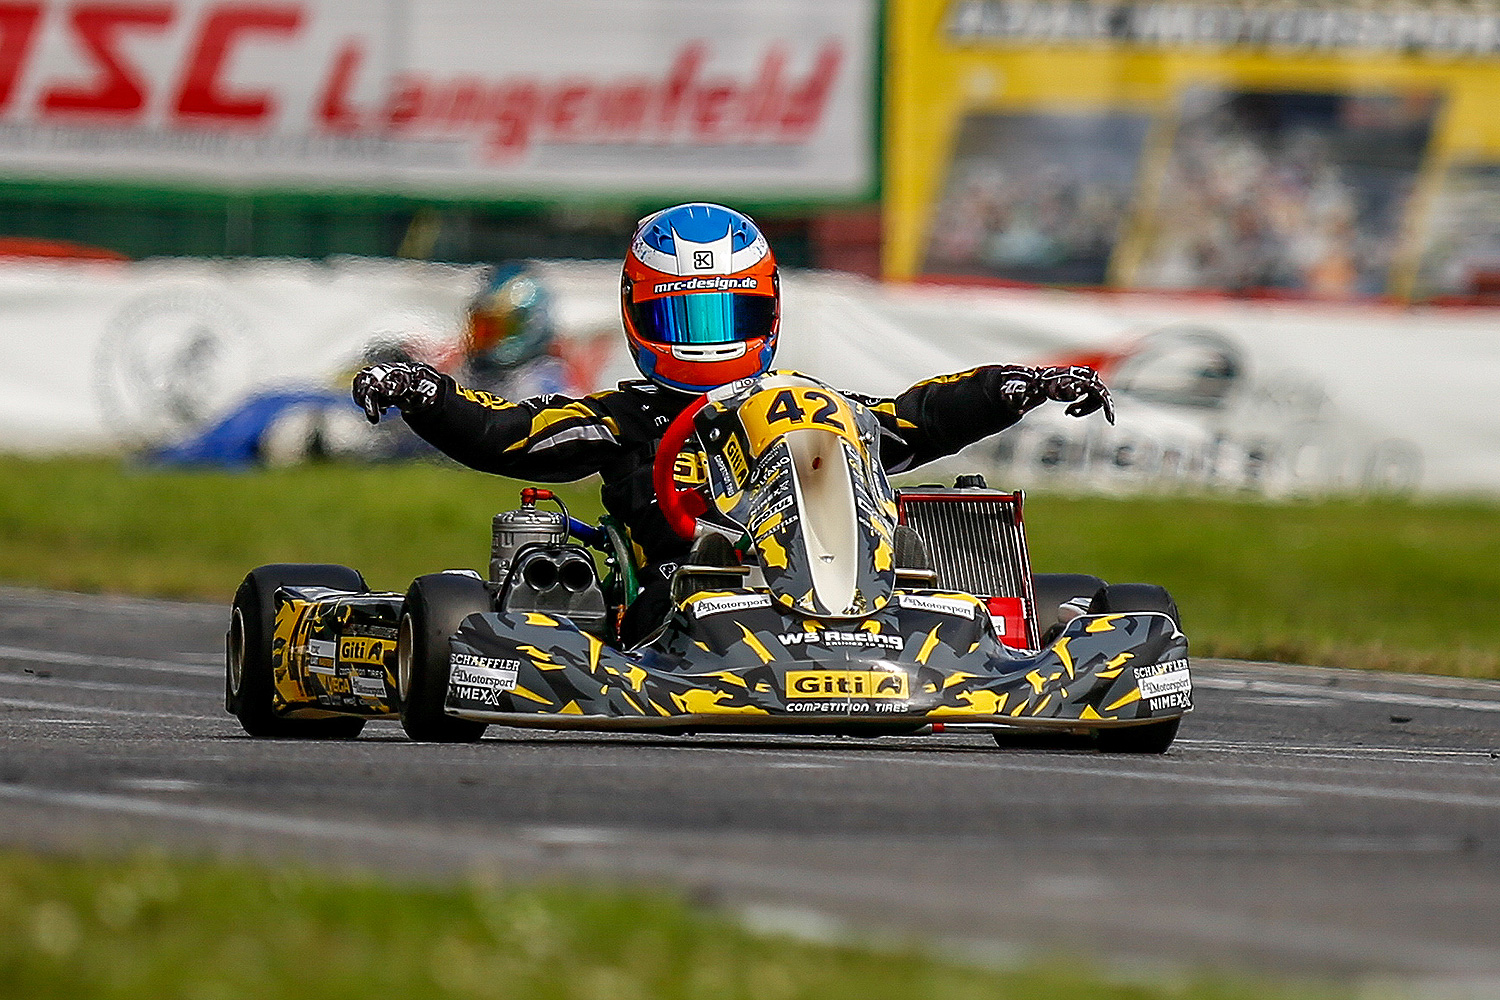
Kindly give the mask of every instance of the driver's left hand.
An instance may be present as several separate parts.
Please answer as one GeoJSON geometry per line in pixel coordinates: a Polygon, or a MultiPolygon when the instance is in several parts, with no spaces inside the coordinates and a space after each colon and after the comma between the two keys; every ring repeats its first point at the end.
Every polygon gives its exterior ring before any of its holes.
{"type": "Polygon", "coordinates": [[[1040,388],[1047,399],[1070,403],[1065,412],[1070,416],[1079,417],[1085,416],[1102,408],[1107,421],[1111,424],[1116,423],[1112,399],[1108,389],[1094,369],[1086,366],[1054,366],[1040,369],[1039,376],[1040,388]]]}

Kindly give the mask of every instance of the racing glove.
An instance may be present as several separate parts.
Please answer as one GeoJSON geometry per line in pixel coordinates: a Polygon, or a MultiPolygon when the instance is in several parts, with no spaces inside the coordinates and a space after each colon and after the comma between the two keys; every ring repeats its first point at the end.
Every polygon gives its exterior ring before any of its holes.
{"type": "Polygon", "coordinates": [[[1043,402],[1049,400],[1071,403],[1065,411],[1069,416],[1082,417],[1102,408],[1108,422],[1113,425],[1115,417],[1111,395],[1095,370],[1086,366],[1052,366],[1041,368],[1017,368],[1009,370],[1000,390],[1006,402],[1023,414],[1043,402]]]}
{"type": "Polygon", "coordinates": [[[403,362],[392,362],[368,366],[355,375],[352,386],[353,399],[364,411],[370,424],[377,424],[386,409],[393,406],[405,413],[420,410],[430,405],[440,391],[442,375],[426,364],[403,362]]]}

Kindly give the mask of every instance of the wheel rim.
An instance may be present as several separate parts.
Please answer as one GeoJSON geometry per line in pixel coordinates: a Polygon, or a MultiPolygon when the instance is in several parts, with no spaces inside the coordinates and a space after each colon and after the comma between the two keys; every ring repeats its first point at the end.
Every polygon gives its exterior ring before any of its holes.
{"type": "Polygon", "coordinates": [[[403,702],[407,701],[411,689],[414,646],[414,627],[411,614],[403,614],[400,621],[397,644],[397,682],[398,692],[403,702]]]}
{"type": "Polygon", "coordinates": [[[235,696],[239,695],[243,680],[246,641],[245,628],[241,608],[235,607],[232,613],[228,650],[227,664],[231,691],[235,696]]]}

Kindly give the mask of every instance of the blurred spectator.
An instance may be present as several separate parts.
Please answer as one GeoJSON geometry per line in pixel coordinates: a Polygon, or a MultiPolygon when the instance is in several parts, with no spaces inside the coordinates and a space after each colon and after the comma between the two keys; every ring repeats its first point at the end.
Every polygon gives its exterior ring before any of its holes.
{"type": "Polygon", "coordinates": [[[1143,118],[1127,115],[986,114],[969,116],[964,123],[942,199],[935,213],[924,268],[928,274],[980,275],[1039,283],[1098,284],[1105,282],[1110,256],[1124,226],[1146,126],[1143,118]]]}
{"type": "Polygon", "coordinates": [[[1160,196],[1146,227],[1145,251],[1133,284],[1144,287],[1180,289],[1283,290],[1337,298],[1385,293],[1405,210],[1427,142],[1437,102],[1428,95],[1364,96],[1288,93],[1222,93],[1201,91],[1188,95],[1160,187],[1160,196]]]}
{"type": "Polygon", "coordinates": [[[393,460],[433,452],[398,420],[371,427],[350,397],[349,382],[355,369],[380,361],[421,361],[451,373],[473,387],[510,399],[573,391],[563,360],[554,353],[556,338],[550,294],[532,265],[517,261],[498,266],[467,308],[463,336],[457,342],[435,345],[394,334],[368,344],[355,364],[322,384],[310,379],[306,385],[265,387],[249,395],[181,441],[150,453],[149,460],[174,464],[286,464],[319,458],[393,460]]]}

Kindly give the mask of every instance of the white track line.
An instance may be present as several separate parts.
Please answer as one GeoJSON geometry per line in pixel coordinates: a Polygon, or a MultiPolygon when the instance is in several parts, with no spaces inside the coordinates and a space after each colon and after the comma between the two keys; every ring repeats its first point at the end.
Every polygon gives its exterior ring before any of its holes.
{"type": "MultiPolygon", "coordinates": [[[[845,903],[892,905],[888,880],[798,867],[785,858],[773,865],[716,857],[706,869],[636,831],[542,826],[487,838],[424,827],[385,828],[355,822],[316,819],[235,808],[163,802],[147,798],[99,793],[66,791],[0,783],[0,799],[278,835],[396,847],[405,850],[436,849],[476,860],[518,863],[564,862],[574,870],[647,873],[656,878],[709,878],[722,885],[806,896],[819,893],[845,903]],[[568,851],[561,858],[549,851],[568,851]]],[[[1369,962],[1372,955],[1407,956],[1408,974],[1493,974],[1497,963],[1493,949],[1416,940],[1400,934],[1379,935],[1277,916],[1273,918],[1139,899],[1134,911],[1139,919],[1184,939],[1285,949],[1295,954],[1369,962]]]]}
{"type": "Polygon", "coordinates": [[[71,679],[0,673],[0,684],[12,684],[114,693],[125,693],[158,694],[177,697],[204,698],[206,691],[150,685],[75,680],[71,679]]]}
{"type": "Polygon", "coordinates": [[[227,627],[229,614],[227,605],[198,603],[163,599],[140,598],[0,586],[0,604],[46,610],[72,610],[159,619],[166,616],[208,623],[222,623],[227,627]]]}
{"type": "Polygon", "coordinates": [[[52,711],[56,712],[94,714],[155,719],[171,719],[193,721],[230,721],[230,716],[207,716],[176,713],[120,709],[4,697],[0,697],[0,706],[14,708],[52,711]]]}
{"type": "Polygon", "coordinates": [[[444,842],[460,849],[507,857],[511,860],[535,860],[535,850],[507,848],[506,841],[435,830],[416,831],[357,822],[301,817],[249,809],[164,802],[136,796],[48,789],[0,782],[0,798],[145,817],[195,823],[275,834],[410,847],[417,841],[444,842]]]}
{"type": "Polygon", "coordinates": [[[1263,694],[1406,706],[1493,712],[1500,712],[1500,700],[1448,697],[1411,693],[1369,691],[1264,680],[1217,677],[1194,674],[1193,683],[1196,688],[1227,691],[1244,691],[1263,694]]]}
{"type": "MultiPolygon", "coordinates": [[[[1094,766],[1070,765],[1065,759],[1049,764],[1034,763],[997,752],[980,761],[969,760],[956,755],[902,754],[895,750],[879,750],[860,755],[814,751],[817,760],[874,764],[882,767],[923,765],[947,768],[976,768],[1002,772],[1023,772],[1048,775],[1090,777],[1208,787],[1246,789],[1281,795],[1324,795],[1426,804],[1500,809],[1500,794],[1482,794],[1397,788],[1388,785],[1370,786],[1290,780],[1277,780],[1177,773],[1166,768],[1175,766],[1175,761],[1163,760],[1163,770],[1150,771],[1094,766]]],[[[754,748],[697,748],[702,753],[766,754],[810,751],[782,751],[754,748]]]]}
{"type": "Polygon", "coordinates": [[[6,660],[79,666],[95,666],[181,674],[201,677],[211,676],[216,672],[214,668],[142,658],[95,654],[86,654],[0,645],[0,660],[6,660]]]}
{"type": "Polygon", "coordinates": [[[1174,742],[1174,746],[1188,746],[1198,749],[1230,751],[1258,751],[1280,753],[1301,753],[1340,752],[1370,754],[1411,755],[1421,754],[1436,757],[1477,757],[1489,759],[1500,749],[1500,733],[1497,733],[1497,751],[1478,749],[1456,749],[1414,746],[1410,747],[1321,744],[1293,744],[1269,741],[1239,741],[1178,737],[1174,742]]]}

